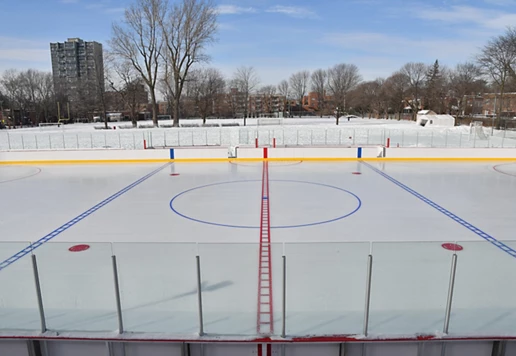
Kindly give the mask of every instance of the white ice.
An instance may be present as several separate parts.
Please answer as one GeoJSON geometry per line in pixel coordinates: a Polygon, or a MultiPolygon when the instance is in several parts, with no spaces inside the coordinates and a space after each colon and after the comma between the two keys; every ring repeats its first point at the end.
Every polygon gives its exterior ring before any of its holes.
{"type": "MultiPolygon", "coordinates": [[[[281,329],[282,276],[281,263],[283,252],[287,257],[287,334],[292,335],[362,334],[368,254],[373,254],[372,294],[369,331],[371,335],[400,335],[442,332],[448,288],[452,253],[442,248],[442,242],[457,242],[465,248],[459,254],[450,330],[454,335],[516,335],[515,293],[516,259],[361,163],[271,163],[269,167],[275,333],[281,329]],[[288,228],[283,227],[330,221],[316,225],[288,228]]],[[[117,256],[126,331],[192,335],[198,331],[195,255],[201,258],[205,328],[210,335],[256,335],[259,233],[262,163],[175,164],[168,166],[67,229],[36,250],[48,329],[60,331],[114,331],[117,327],[111,256],[117,256]],[[84,242],[91,246],[88,251],[72,253],[67,248],[84,242]],[[170,202],[176,195],[173,206],[178,212],[197,221],[187,219],[171,211],[170,202]]],[[[105,166],[0,166],[0,260],[4,260],[161,166],[158,164],[105,166]]],[[[516,212],[516,163],[373,163],[375,167],[515,250],[516,212]]],[[[26,256],[0,271],[0,329],[38,330],[39,321],[30,256],[26,256]]]]}

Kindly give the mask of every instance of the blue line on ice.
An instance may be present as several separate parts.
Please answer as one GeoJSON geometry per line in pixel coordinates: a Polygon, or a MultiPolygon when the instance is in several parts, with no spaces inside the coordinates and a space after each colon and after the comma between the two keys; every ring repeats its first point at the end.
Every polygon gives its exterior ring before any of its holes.
{"type": "Polygon", "coordinates": [[[398,186],[416,197],[432,207],[455,221],[466,228],[482,238],[489,242],[503,251],[516,258],[516,250],[499,241],[495,238],[471,224],[429,199],[380,170],[365,162],[361,162],[366,166],[398,186]]]}
{"type": "Polygon", "coordinates": [[[21,258],[28,254],[33,250],[41,246],[87,217],[93,213],[143,182],[153,176],[166,167],[170,165],[170,163],[168,163],[155,170],[112,195],[86,211],[43,237],[17,253],[0,263],[0,271],[7,267],[21,258]]]}

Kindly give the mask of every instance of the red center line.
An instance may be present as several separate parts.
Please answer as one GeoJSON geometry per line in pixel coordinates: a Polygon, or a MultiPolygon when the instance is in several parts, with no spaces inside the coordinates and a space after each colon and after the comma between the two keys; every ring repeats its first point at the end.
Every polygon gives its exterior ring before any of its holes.
{"type": "MultiPolygon", "coordinates": [[[[268,161],[263,161],[262,185],[261,206],[260,229],[259,270],[258,282],[257,331],[259,335],[272,335],[274,331],[273,318],[272,272],[271,267],[271,244],[270,213],[269,190],[268,161]]],[[[267,354],[270,354],[270,347],[267,347],[267,354]]],[[[258,349],[260,355],[261,346],[258,349]]]]}

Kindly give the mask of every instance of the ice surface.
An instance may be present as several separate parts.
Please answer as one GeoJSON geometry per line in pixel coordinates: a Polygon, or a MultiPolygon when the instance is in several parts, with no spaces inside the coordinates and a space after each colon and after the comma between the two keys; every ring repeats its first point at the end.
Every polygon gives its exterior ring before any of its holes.
{"type": "MultiPolygon", "coordinates": [[[[443,328],[452,254],[440,246],[444,242],[457,242],[465,248],[458,253],[458,266],[450,329],[453,335],[516,335],[514,258],[367,167],[357,162],[330,163],[270,162],[270,197],[275,335],[281,331],[283,273],[281,256],[287,255],[286,325],[289,336],[363,333],[367,258],[373,254],[373,265],[369,333],[373,335],[439,334],[443,328]]],[[[262,163],[249,163],[175,164],[164,167],[160,172],[57,235],[53,240],[34,250],[38,263],[48,329],[63,332],[112,332],[118,329],[111,255],[117,256],[124,324],[128,332],[175,335],[195,335],[199,329],[196,270],[196,255],[200,255],[205,331],[210,335],[237,335],[248,338],[256,335],[259,233],[262,163]],[[71,246],[85,242],[91,247],[83,252],[68,252],[71,246]],[[170,201],[177,196],[175,208],[182,216],[171,210],[170,201]]],[[[160,165],[120,165],[112,166],[82,166],[0,167],[0,256],[3,261],[92,207],[155,169],[160,165]]],[[[516,164],[498,163],[386,163],[372,165],[516,250],[514,218],[516,185],[516,164]]],[[[38,331],[40,326],[30,254],[0,271],[0,330],[38,331]]]]}

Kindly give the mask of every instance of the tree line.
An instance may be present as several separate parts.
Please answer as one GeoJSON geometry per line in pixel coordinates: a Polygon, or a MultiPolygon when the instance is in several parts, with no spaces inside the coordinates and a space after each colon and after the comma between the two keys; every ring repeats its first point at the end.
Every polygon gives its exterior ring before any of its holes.
{"type": "MultiPolygon", "coordinates": [[[[497,107],[497,117],[501,115],[505,93],[516,90],[516,30],[510,27],[502,34],[489,40],[474,59],[449,68],[440,64],[438,60],[433,63],[407,63],[388,77],[364,82],[357,65],[344,63],[312,71],[304,70],[292,74],[289,79],[273,85],[260,86],[260,80],[254,68],[244,66],[237,68],[231,78],[226,78],[218,69],[205,66],[210,60],[207,49],[216,39],[218,16],[214,3],[210,0],[186,0],[170,3],[166,0],[135,0],[126,10],[122,20],[113,24],[109,48],[105,55],[104,73],[99,73],[96,88],[85,90],[86,94],[75,103],[75,115],[85,115],[94,110],[106,113],[108,107],[119,105],[130,109],[132,122],[136,125],[137,113],[146,100],[141,96],[142,86],[149,93],[153,123],[158,126],[158,97],[165,99],[176,127],[181,117],[195,114],[205,119],[214,114],[229,116],[241,112],[245,119],[253,115],[249,102],[252,95],[261,95],[261,105],[271,111],[278,95],[284,98],[282,111],[292,113],[292,104],[300,111],[305,107],[311,108],[319,115],[334,115],[338,124],[340,116],[350,112],[379,117],[401,113],[408,107],[413,114],[422,109],[430,109],[438,113],[465,114],[468,110],[464,99],[466,95],[479,95],[487,91],[499,93],[501,103],[497,107]],[[308,92],[315,104],[304,102],[308,92]],[[224,111],[214,103],[224,101],[224,111]]],[[[0,78],[0,107],[35,112],[37,119],[43,121],[56,114],[56,102],[66,102],[66,97],[61,98],[53,86],[51,74],[30,69],[26,71],[7,70],[0,78]]]]}

